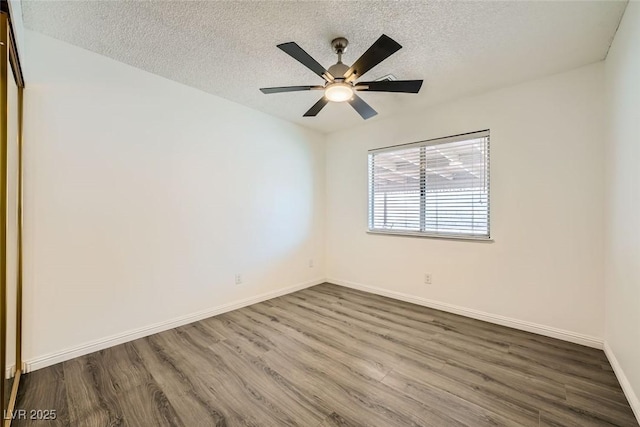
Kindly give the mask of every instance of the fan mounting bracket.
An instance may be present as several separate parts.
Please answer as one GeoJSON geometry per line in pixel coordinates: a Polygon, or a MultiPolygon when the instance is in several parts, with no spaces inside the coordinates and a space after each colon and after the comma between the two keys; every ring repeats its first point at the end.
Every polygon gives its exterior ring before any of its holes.
{"type": "Polygon", "coordinates": [[[333,50],[335,54],[341,55],[345,53],[348,45],[349,43],[347,39],[343,37],[339,37],[332,40],[331,45],[333,50]]]}

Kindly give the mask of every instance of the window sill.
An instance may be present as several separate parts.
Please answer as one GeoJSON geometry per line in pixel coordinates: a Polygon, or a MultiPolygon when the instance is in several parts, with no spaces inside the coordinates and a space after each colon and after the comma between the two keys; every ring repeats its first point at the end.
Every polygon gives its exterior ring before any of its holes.
{"type": "Polygon", "coordinates": [[[455,240],[470,241],[488,243],[493,243],[494,241],[491,237],[462,235],[461,236],[449,235],[428,234],[416,232],[406,231],[395,231],[373,230],[366,230],[367,234],[374,234],[394,236],[405,237],[410,237],[427,238],[434,239],[455,240]]]}

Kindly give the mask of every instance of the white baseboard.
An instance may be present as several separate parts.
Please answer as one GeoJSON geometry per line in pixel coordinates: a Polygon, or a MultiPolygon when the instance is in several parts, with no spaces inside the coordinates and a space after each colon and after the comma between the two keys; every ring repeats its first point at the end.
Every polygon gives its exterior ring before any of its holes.
{"type": "Polygon", "coordinates": [[[612,367],[617,378],[628,401],[639,424],[640,424],[640,400],[633,389],[630,383],[611,348],[606,340],[604,343],[604,351],[612,367]]]}
{"type": "Polygon", "coordinates": [[[33,358],[23,362],[23,369],[26,373],[110,347],[190,323],[284,295],[322,283],[326,281],[331,283],[420,305],[480,320],[559,339],[591,347],[602,349],[604,344],[601,339],[568,331],[471,309],[437,301],[402,293],[334,278],[327,279],[317,279],[266,293],[194,313],[93,341],[57,352],[33,358]]]}
{"type": "Polygon", "coordinates": [[[5,379],[13,378],[15,375],[16,370],[15,368],[15,364],[13,364],[8,366],[7,366],[5,370],[5,379]]]}
{"type": "Polygon", "coordinates": [[[25,374],[30,372],[87,354],[137,339],[227,312],[271,299],[325,282],[324,278],[302,283],[230,303],[182,316],[162,322],[96,340],[57,352],[37,357],[24,361],[23,366],[25,374]]]}
{"type": "Polygon", "coordinates": [[[334,278],[328,278],[327,282],[407,302],[484,321],[542,335],[599,349],[603,349],[603,340],[599,338],[581,334],[548,326],[480,311],[450,304],[372,286],[357,283],[334,278]]]}

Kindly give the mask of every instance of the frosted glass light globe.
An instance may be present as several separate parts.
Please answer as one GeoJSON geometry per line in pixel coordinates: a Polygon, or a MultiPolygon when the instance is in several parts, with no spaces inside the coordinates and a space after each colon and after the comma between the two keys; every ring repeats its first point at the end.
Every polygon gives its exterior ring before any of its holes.
{"type": "Polygon", "coordinates": [[[353,95],[353,89],[351,85],[344,83],[337,82],[328,85],[325,89],[325,97],[329,100],[333,102],[343,102],[349,100],[353,95]]]}

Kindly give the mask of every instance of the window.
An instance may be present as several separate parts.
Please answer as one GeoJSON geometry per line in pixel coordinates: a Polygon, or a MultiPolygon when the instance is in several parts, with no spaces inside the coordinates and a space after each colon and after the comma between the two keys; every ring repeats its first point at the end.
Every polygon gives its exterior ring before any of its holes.
{"type": "Polygon", "coordinates": [[[489,180],[489,130],[369,151],[369,231],[374,232],[440,237],[451,237],[477,239],[490,239],[489,180]]]}

